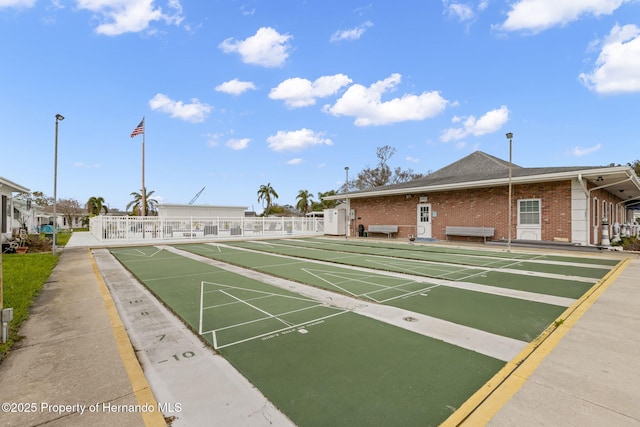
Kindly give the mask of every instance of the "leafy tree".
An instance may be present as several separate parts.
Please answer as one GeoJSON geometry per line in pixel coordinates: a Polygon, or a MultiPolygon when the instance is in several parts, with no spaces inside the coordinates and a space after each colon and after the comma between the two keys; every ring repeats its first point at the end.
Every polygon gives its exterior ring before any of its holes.
{"type": "Polygon", "coordinates": [[[94,216],[99,215],[103,210],[105,214],[108,213],[108,209],[106,205],[105,206],[105,201],[103,197],[97,197],[93,196],[87,201],[86,206],[87,210],[90,216],[94,216]]]}
{"type": "Polygon", "coordinates": [[[300,214],[293,206],[289,205],[283,205],[273,204],[270,209],[269,215],[286,217],[297,216],[300,214]]]}
{"type": "Polygon", "coordinates": [[[157,206],[158,202],[151,197],[154,191],[147,192],[146,188],[143,188],[140,193],[136,192],[129,193],[132,197],[133,195],[133,199],[126,207],[127,212],[132,206],[132,215],[137,216],[141,215],[141,211],[144,199],[145,201],[145,215],[150,216],[157,215],[157,206]]]}
{"type": "Polygon", "coordinates": [[[84,211],[80,204],[77,200],[73,199],[59,199],[56,206],[56,212],[63,215],[66,219],[66,223],[69,228],[72,226],[74,218],[80,216],[84,211]]]}
{"type": "Polygon", "coordinates": [[[393,170],[389,167],[388,162],[391,157],[395,154],[396,149],[388,145],[376,148],[376,156],[378,160],[378,165],[374,168],[368,167],[364,169],[357,175],[356,179],[348,183],[348,189],[345,184],[341,189],[342,192],[357,190],[364,190],[376,187],[406,182],[423,177],[423,174],[414,173],[412,169],[403,170],[398,167],[393,170]]]}
{"type": "Polygon", "coordinates": [[[270,183],[265,185],[261,185],[257,193],[258,197],[258,202],[264,202],[266,205],[263,212],[263,215],[268,215],[271,210],[272,202],[276,200],[279,197],[277,193],[273,188],[270,183]]]}
{"type": "Polygon", "coordinates": [[[45,207],[53,205],[53,197],[46,196],[43,192],[39,191],[35,191],[30,193],[22,193],[17,195],[16,198],[21,200],[25,200],[31,199],[34,204],[38,206],[45,207]]]}
{"type": "Polygon", "coordinates": [[[295,207],[305,215],[309,212],[310,204],[311,206],[313,196],[311,194],[308,190],[300,190],[296,198],[298,201],[295,207]]]}
{"type": "Polygon", "coordinates": [[[640,177],[640,160],[636,160],[634,161],[627,164],[627,165],[633,169],[635,171],[636,175],[640,177]]]}

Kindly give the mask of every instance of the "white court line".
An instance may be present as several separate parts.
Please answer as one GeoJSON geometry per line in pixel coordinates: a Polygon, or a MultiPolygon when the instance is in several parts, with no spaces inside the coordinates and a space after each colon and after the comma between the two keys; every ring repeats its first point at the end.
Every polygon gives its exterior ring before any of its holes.
{"type": "Polygon", "coordinates": [[[301,270],[305,272],[334,287],[338,289],[347,294],[349,294],[353,296],[358,297],[359,295],[349,291],[317,275],[306,269],[302,268],[301,270]]]}
{"type": "MultiPolygon", "coordinates": [[[[255,323],[263,322],[268,320],[275,319],[280,321],[285,324],[290,322],[283,322],[277,316],[273,315],[268,315],[268,316],[260,318],[238,323],[231,325],[213,329],[211,331],[217,332],[232,329],[238,327],[249,325],[255,323]]],[[[313,309],[320,307],[325,307],[321,304],[315,304],[317,305],[297,309],[288,311],[289,312],[280,313],[279,316],[287,315],[313,309]]],[[[339,308],[335,307],[327,307],[337,310],[344,310],[339,308]]],[[[210,332],[208,329],[207,331],[203,331],[203,334],[210,332]]],[[[312,320],[308,320],[305,324],[314,321],[312,320]]]]}
{"type": "Polygon", "coordinates": [[[115,253],[123,255],[128,255],[143,258],[151,258],[158,254],[158,253],[162,252],[162,249],[159,249],[154,247],[156,251],[150,254],[148,254],[144,251],[140,249],[135,248],[127,249],[120,251],[114,251],[115,253]]]}
{"type": "Polygon", "coordinates": [[[232,298],[237,300],[237,301],[246,305],[258,311],[263,313],[269,317],[275,318],[275,319],[288,326],[291,327],[292,325],[291,323],[279,318],[279,317],[257,307],[228,293],[223,290],[220,291],[220,292],[232,298]]]}
{"type": "MultiPolygon", "coordinates": [[[[294,325],[265,333],[234,342],[220,346],[215,347],[216,349],[220,349],[228,347],[246,342],[266,336],[277,333],[287,330],[294,329],[322,320],[324,320],[349,312],[345,310],[322,317],[307,321],[294,325]]],[[[216,330],[211,333],[215,334],[216,330]]]]}
{"type": "Polygon", "coordinates": [[[410,297],[420,293],[423,292],[431,290],[441,286],[441,285],[436,284],[436,285],[431,286],[418,290],[409,292],[405,294],[393,297],[379,301],[378,302],[382,303],[386,303],[393,300],[398,299],[410,297]]]}

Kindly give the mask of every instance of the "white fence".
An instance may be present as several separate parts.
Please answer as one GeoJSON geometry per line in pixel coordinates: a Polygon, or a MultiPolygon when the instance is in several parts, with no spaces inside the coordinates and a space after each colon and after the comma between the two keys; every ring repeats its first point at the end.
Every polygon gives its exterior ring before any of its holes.
{"type": "Polygon", "coordinates": [[[221,217],[209,218],[187,217],[162,217],[104,216],[100,215],[90,219],[90,233],[101,241],[161,240],[169,240],[173,239],[214,240],[220,238],[229,238],[294,235],[315,235],[324,234],[324,218],[296,217],[268,218],[256,217],[221,217]]]}

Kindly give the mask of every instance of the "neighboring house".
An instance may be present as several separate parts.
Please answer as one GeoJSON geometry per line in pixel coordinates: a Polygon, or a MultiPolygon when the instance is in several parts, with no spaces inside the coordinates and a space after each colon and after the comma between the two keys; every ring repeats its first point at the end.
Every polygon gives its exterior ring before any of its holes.
{"type": "Polygon", "coordinates": [[[1,239],[3,243],[6,241],[11,240],[13,234],[17,232],[21,225],[21,221],[25,220],[21,214],[20,210],[16,209],[16,204],[18,201],[14,199],[14,193],[30,193],[29,189],[2,177],[0,177],[0,188],[1,208],[0,227],[1,239]]]}
{"type": "Polygon", "coordinates": [[[640,181],[631,167],[623,166],[601,167],[551,167],[529,168],[521,167],[477,150],[469,155],[425,177],[409,182],[331,196],[325,200],[347,199],[351,215],[349,225],[350,235],[362,224],[366,230],[369,225],[398,225],[398,237],[414,236],[420,238],[479,240],[478,238],[446,236],[446,226],[483,227],[495,228],[492,239],[507,239],[509,235],[509,182],[511,182],[511,235],[513,240],[535,240],[569,242],[581,245],[592,245],[601,243],[604,221],[610,237],[614,223],[622,224],[633,222],[634,213],[631,206],[640,202],[640,181]]]}
{"type": "Polygon", "coordinates": [[[14,213],[14,218],[17,218],[17,225],[14,220],[13,227],[25,227],[29,233],[38,233],[40,221],[44,214],[44,210],[43,207],[37,205],[31,201],[14,198],[12,201],[14,213]]]}
{"type": "MultiPolygon", "coordinates": [[[[71,230],[74,228],[80,228],[84,227],[83,222],[88,213],[81,209],[74,209],[74,213],[70,215],[65,214],[64,209],[59,204],[56,208],[56,213],[57,221],[55,221],[58,230],[71,230]]],[[[44,213],[40,217],[39,225],[41,230],[43,226],[53,226],[54,223],[53,218],[53,206],[44,206],[44,213]]]]}

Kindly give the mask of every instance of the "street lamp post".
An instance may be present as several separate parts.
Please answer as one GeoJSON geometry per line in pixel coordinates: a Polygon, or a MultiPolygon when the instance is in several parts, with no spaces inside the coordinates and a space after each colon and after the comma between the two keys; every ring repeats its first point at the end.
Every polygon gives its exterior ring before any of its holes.
{"type": "Polygon", "coordinates": [[[60,121],[64,120],[63,116],[59,114],[56,114],[55,119],[55,139],[54,162],[54,171],[53,208],[53,233],[52,252],[55,256],[56,253],[57,239],[57,170],[58,148],[58,125],[60,121]]]}
{"type": "Polygon", "coordinates": [[[345,169],[346,175],[345,185],[345,189],[347,196],[346,210],[345,221],[345,239],[348,239],[348,233],[350,221],[350,203],[348,193],[349,195],[349,186],[348,175],[349,167],[347,166],[343,169],[345,169]]]}
{"type": "Polygon", "coordinates": [[[509,206],[508,209],[508,237],[507,252],[511,251],[512,224],[512,143],[513,133],[509,132],[506,133],[506,137],[509,141],[509,168],[508,199],[509,206]]]}

